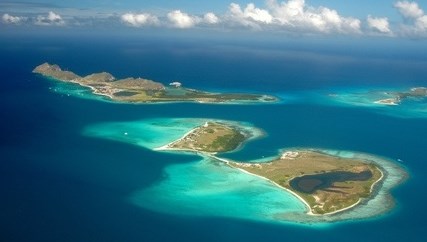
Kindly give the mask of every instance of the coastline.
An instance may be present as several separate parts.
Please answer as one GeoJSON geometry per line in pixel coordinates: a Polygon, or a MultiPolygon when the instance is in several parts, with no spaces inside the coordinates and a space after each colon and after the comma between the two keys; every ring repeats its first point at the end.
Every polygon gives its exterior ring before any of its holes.
{"type": "Polygon", "coordinates": [[[376,104],[391,106],[397,106],[399,105],[399,101],[394,98],[390,98],[386,99],[383,99],[375,101],[373,102],[376,104]]]}
{"type": "MultiPolygon", "coordinates": [[[[92,90],[92,94],[98,95],[105,96],[109,98],[113,101],[118,101],[116,100],[115,100],[111,94],[103,93],[97,91],[94,87],[87,85],[81,83],[73,80],[69,81],[65,81],[65,82],[69,82],[80,85],[80,86],[90,88],[92,90]]],[[[63,81],[65,80],[60,80],[63,81]]]]}
{"type": "MultiPolygon", "coordinates": [[[[350,206],[331,212],[322,214],[315,214],[310,206],[303,198],[293,191],[285,187],[281,186],[275,182],[265,177],[252,173],[240,168],[234,167],[230,165],[230,161],[225,159],[214,156],[209,156],[212,158],[216,159],[225,163],[229,166],[242,172],[262,179],[268,181],[279,188],[280,188],[290,193],[301,201],[306,206],[307,210],[308,210],[306,214],[312,216],[318,216],[333,215],[339,213],[344,212],[351,209],[355,207],[361,202],[365,199],[359,198],[359,200],[358,201],[350,206]]],[[[372,193],[373,189],[378,182],[382,181],[384,177],[383,172],[379,169],[381,173],[381,177],[371,185],[370,190],[371,194],[372,193]]]]}
{"type": "MultiPolygon", "coordinates": [[[[230,165],[230,161],[224,158],[216,157],[216,153],[204,152],[196,150],[191,149],[187,149],[171,148],[168,146],[182,139],[192,132],[198,128],[194,128],[179,139],[163,146],[154,149],[157,151],[178,151],[189,152],[194,153],[203,157],[208,157],[217,160],[226,164],[230,167],[244,173],[260,178],[269,182],[275,186],[286,191],[291,194],[299,200],[304,204],[307,210],[306,214],[312,216],[318,216],[333,215],[339,213],[344,212],[353,208],[360,204],[364,200],[369,198],[361,198],[355,203],[350,206],[343,208],[337,210],[332,212],[321,214],[317,214],[313,213],[313,210],[309,204],[303,198],[293,191],[285,187],[281,186],[275,182],[265,177],[252,173],[240,168],[235,167],[230,165]]],[[[384,173],[381,169],[377,169],[381,172],[381,177],[372,184],[371,183],[370,192],[372,192],[376,184],[382,181],[384,177],[384,173]]]]}
{"type": "MultiPolygon", "coordinates": [[[[107,97],[109,98],[108,102],[109,101],[117,103],[134,104],[139,104],[137,103],[144,104],[142,103],[157,104],[182,103],[192,103],[207,104],[230,105],[239,105],[262,104],[272,104],[280,101],[278,98],[275,98],[275,101],[268,101],[264,99],[248,100],[243,100],[221,101],[205,101],[196,99],[192,100],[191,99],[187,100],[174,100],[170,101],[166,100],[152,100],[133,102],[128,101],[118,100],[111,94],[100,92],[95,88],[89,85],[86,85],[77,81],[71,80],[69,81],[58,79],[43,75],[45,77],[51,78],[56,81],[60,81],[62,82],[76,84],[82,87],[88,88],[91,90],[91,94],[96,96],[107,97]]],[[[262,96],[266,96],[274,98],[274,96],[264,95],[262,96]]],[[[219,94],[217,93],[210,93],[213,94],[219,94]]],[[[124,90],[118,90],[121,91],[126,91],[124,90]]]]}
{"type": "Polygon", "coordinates": [[[198,126],[197,126],[184,134],[181,138],[174,140],[170,142],[165,145],[164,145],[153,149],[156,151],[166,151],[171,150],[186,151],[197,152],[196,150],[188,149],[170,148],[171,145],[182,140],[187,136],[198,129],[200,127],[198,126]]]}
{"type": "Polygon", "coordinates": [[[226,164],[230,167],[234,169],[236,169],[242,172],[259,178],[267,181],[279,188],[285,190],[285,191],[290,193],[300,200],[302,202],[303,202],[308,210],[307,214],[316,216],[316,214],[312,213],[312,210],[308,203],[301,197],[299,195],[292,191],[286,188],[281,186],[275,182],[265,177],[252,173],[240,168],[234,167],[231,165],[230,164],[231,161],[224,158],[222,158],[212,155],[209,156],[209,157],[217,160],[226,164]]]}
{"type": "Polygon", "coordinates": [[[118,88],[108,85],[100,89],[91,85],[80,82],[81,77],[73,79],[63,79],[37,71],[33,70],[33,72],[51,80],[60,82],[76,84],[82,87],[88,88],[91,90],[91,94],[96,96],[107,97],[110,101],[118,103],[136,104],[140,104],[185,103],[215,104],[245,105],[248,104],[260,104],[277,103],[281,100],[274,96],[265,94],[241,93],[220,93],[204,91],[188,88],[184,88],[184,89],[192,92],[206,94],[207,96],[186,97],[185,95],[179,97],[177,96],[172,96],[164,95],[164,97],[155,97],[149,96],[149,98],[140,100],[140,99],[135,100],[131,99],[122,99],[114,95],[119,92],[125,92],[129,89],[118,88]],[[234,95],[242,95],[245,97],[229,97],[234,95]],[[225,96],[227,97],[220,97],[225,96]]]}
{"type": "MultiPolygon", "coordinates": [[[[239,131],[244,133],[246,139],[238,145],[235,149],[228,152],[234,152],[242,148],[247,141],[254,139],[261,137],[265,135],[263,131],[255,127],[251,127],[250,125],[246,125],[235,121],[222,120],[210,119],[205,119],[204,122],[218,122],[237,127],[239,131]]],[[[172,141],[164,145],[155,148],[152,150],[159,151],[177,151],[192,152],[192,153],[208,155],[209,156],[217,154],[219,152],[209,152],[191,149],[179,148],[171,148],[172,145],[182,140],[187,136],[194,132],[200,128],[201,124],[199,124],[184,134],[178,139],[172,141]]]]}
{"type": "MultiPolygon", "coordinates": [[[[314,214],[311,207],[310,206],[304,199],[297,194],[291,190],[288,189],[265,177],[249,172],[240,168],[237,168],[232,166],[227,163],[229,166],[234,168],[244,173],[260,178],[269,182],[279,188],[282,189],[291,194],[303,203],[307,209],[308,210],[306,214],[310,215],[311,216],[323,216],[319,214],[314,214]]],[[[323,214],[326,215],[328,214],[323,214]]]]}
{"type": "Polygon", "coordinates": [[[89,88],[91,90],[91,94],[95,95],[96,96],[102,96],[110,98],[111,99],[107,101],[110,101],[120,103],[122,102],[115,100],[111,94],[104,93],[98,92],[97,91],[94,87],[87,85],[84,84],[77,81],[71,80],[64,80],[41,74],[40,75],[47,79],[49,79],[56,82],[61,82],[75,84],[81,87],[89,88]]]}

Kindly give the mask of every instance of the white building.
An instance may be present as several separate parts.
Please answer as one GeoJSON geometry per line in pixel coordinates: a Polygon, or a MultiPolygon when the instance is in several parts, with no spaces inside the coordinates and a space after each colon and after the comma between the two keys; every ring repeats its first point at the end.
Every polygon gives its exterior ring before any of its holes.
{"type": "Polygon", "coordinates": [[[182,86],[183,85],[179,82],[175,81],[168,84],[171,86],[173,86],[177,88],[182,86]]]}

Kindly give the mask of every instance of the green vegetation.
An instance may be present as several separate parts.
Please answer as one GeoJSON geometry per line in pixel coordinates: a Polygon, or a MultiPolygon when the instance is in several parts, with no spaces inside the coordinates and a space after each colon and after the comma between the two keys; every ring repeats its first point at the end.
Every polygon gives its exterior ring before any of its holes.
{"type": "Polygon", "coordinates": [[[174,87],[166,87],[161,83],[141,78],[127,78],[118,80],[109,73],[105,72],[91,74],[85,77],[81,77],[70,71],[64,71],[57,65],[52,65],[45,63],[36,67],[32,72],[62,81],[75,83],[90,88],[94,94],[104,96],[112,100],[116,101],[134,103],[176,102],[192,102],[211,103],[234,102],[270,102],[277,101],[277,98],[271,96],[252,94],[218,93],[213,93],[181,87],[181,85],[174,87]]]}
{"type": "Polygon", "coordinates": [[[220,149],[224,151],[230,151],[235,149],[245,140],[245,136],[239,132],[233,132],[232,134],[224,135],[219,137],[213,142],[209,148],[211,150],[216,150],[220,149]]]}
{"type": "Polygon", "coordinates": [[[217,122],[208,122],[204,125],[196,128],[192,132],[181,139],[169,145],[169,148],[176,149],[181,149],[199,151],[213,153],[222,152],[226,152],[234,150],[241,144],[245,141],[246,137],[244,134],[242,134],[238,127],[228,124],[217,122]]]}

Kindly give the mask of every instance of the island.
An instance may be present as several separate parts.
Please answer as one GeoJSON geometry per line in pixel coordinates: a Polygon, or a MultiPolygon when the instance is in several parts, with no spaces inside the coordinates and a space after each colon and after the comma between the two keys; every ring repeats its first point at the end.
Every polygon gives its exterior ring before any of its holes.
{"type": "Polygon", "coordinates": [[[58,65],[45,63],[36,67],[33,72],[55,80],[77,84],[91,89],[93,94],[102,96],[114,101],[132,103],[153,103],[176,102],[220,103],[249,102],[276,102],[278,98],[268,95],[237,93],[215,93],[182,87],[182,83],[175,81],[166,86],[161,83],[142,78],[131,78],[117,79],[109,73],[105,72],[91,74],[83,77],[76,74],[71,71],[61,69],[58,65]]]}
{"type": "Polygon", "coordinates": [[[208,121],[202,125],[195,128],[186,133],[183,137],[157,149],[160,150],[187,151],[209,156],[234,168],[266,179],[296,196],[307,206],[309,215],[328,215],[344,211],[353,207],[365,200],[372,198],[376,189],[376,185],[380,183],[384,176],[381,167],[369,160],[350,158],[345,158],[310,149],[305,149],[283,152],[281,156],[268,161],[254,163],[250,162],[240,162],[219,158],[216,154],[233,151],[237,148],[251,136],[247,131],[237,125],[216,121],[208,121]]]}
{"type": "Polygon", "coordinates": [[[196,152],[204,153],[210,155],[232,151],[236,149],[252,135],[249,132],[235,125],[228,123],[216,121],[208,121],[201,126],[195,128],[190,131],[181,138],[157,149],[158,150],[174,150],[196,152]]]}
{"type": "Polygon", "coordinates": [[[319,151],[306,149],[308,150],[286,151],[280,157],[271,161],[258,163],[227,162],[231,166],[262,177],[287,190],[304,202],[309,209],[309,215],[323,215],[337,213],[346,210],[355,206],[364,199],[369,199],[374,191],[375,185],[379,183],[383,177],[382,169],[370,161],[348,158],[344,158],[323,153],[319,151]]]}
{"type": "Polygon", "coordinates": [[[399,92],[385,92],[386,95],[391,96],[390,98],[381,99],[374,102],[374,103],[388,105],[398,105],[403,101],[410,98],[417,99],[427,98],[427,88],[425,87],[414,87],[407,91],[399,92]]]}

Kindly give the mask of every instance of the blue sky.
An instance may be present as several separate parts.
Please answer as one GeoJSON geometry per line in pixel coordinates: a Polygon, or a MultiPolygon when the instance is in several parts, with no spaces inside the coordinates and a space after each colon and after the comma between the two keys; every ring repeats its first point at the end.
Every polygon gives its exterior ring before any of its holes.
{"type": "Polygon", "coordinates": [[[58,27],[71,28],[95,28],[102,25],[112,28],[161,29],[206,29],[210,31],[233,31],[237,29],[246,31],[279,32],[309,35],[347,35],[393,37],[402,38],[427,38],[427,1],[421,0],[360,0],[356,1],[344,0],[219,0],[173,0],[126,0],[122,1],[108,0],[77,0],[69,1],[37,0],[7,1],[0,2],[1,25],[10,28],[21,28],[25,26],[32,26],[36,28],[58,27]]]}

